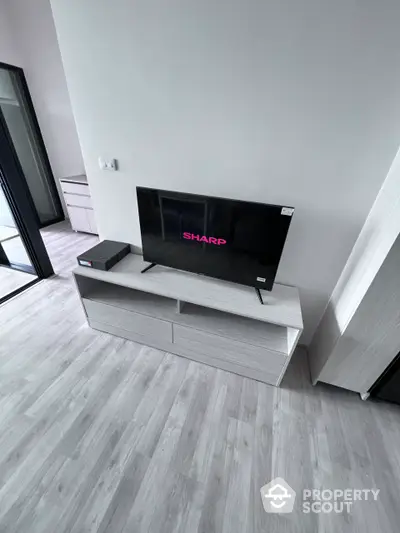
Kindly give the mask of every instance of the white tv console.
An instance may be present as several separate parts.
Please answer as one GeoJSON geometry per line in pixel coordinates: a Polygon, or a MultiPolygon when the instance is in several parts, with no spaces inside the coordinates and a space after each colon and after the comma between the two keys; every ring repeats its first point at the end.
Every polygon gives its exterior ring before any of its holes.
{"type": "Polygon", "coordinates": [[[75,269],[73,273],[89,325],[93,328],[144,344],[270,384],[279,386],[302,331],[303,325],[298,290],[292,287],[275,284],[272,292],[261,291],[265,305],[261,305],[253,288],[214,279],[161,266],[157,266],[143,275],[140,271],[149,263],[144,263],[141,255],[131,253],[109,271],[102,271],[80,266],[75,269]]]}

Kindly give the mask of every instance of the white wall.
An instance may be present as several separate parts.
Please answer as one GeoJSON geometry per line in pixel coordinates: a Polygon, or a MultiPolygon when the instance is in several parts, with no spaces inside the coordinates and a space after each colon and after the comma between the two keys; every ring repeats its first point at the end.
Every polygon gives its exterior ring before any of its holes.
{"type": "MultiPolygon", "coordinates": [[[[11,63],[20,66],[20,58],[11,34],[8,16],[6,12],[4,3],[0,0],[0,62],[11,63]]],[[[0,189],[0,225],[14,226],[14,222],[4,195],[0,189]]],[[[4,98],[8,98],[12,95],[8,77],[0,74],[0,97],[4,98]]]]}
{"type": "MultiPolygon", "coordinates": [[[[13,60],[14,64],[18,63],[19,59],[14,46],[13,45],[8,22],[2,2],[0,0],[0,62],[4,62],[13,60]]],[[[14,226],[14,222],[4,195],[0,189],[0,225],[10,226],[14,226]]],[[[12,94],[8,77],[0,75],[0,98],[9,98],[12,94]]]]}
{"type": "Polygon", "coordinates": [[[57,178],[84,173],[84,167],[63,69],[49,0],[8,0],[9,11],[12,30],[21,52],[23,67],[48,153],[53,171],[57,178]]]}
{"type": "Polygon", "coordinates": [[[49,0],[0,0],[0,33],[5,28],[8,33],[7,44],[2,48],[6,37],[0,35],[0,61],[23,67],[24,71],[55,179],[63,202],[63,198],[58,178],[85,173],[84,166],[67,88],[49,0]]]}
{"type": "Polygon", "coordinates": [[[45,183],[45,170],[40,167],[40,162],[35,150],[35,145],[31,143],[30,130],[27,129],[25,112],[20,106],[14,88],[11,74],[8,70],[0,69],[0,109],[14,144],[14,147],[23,171],[39,216],[41,220],[51,220],[54,216],[54,204],[52,196],[45,183]]]}
{"type": "Polygon", "coordinates": [[[43,169],[35,151],[35,147],[32,143],[26,126],[26,122],[23,111],[17,103],[0,102],[0,107],[6,124],[11,137],[13,141],[15,150],[22,168],[27,183],[40,219],[47,221],[54,218],[54,204],[52,196],[46,185],[45,178],[45,170],[43,169]]]}
{"type": "Polygon", "coordinates": [[[322,0],[228,0],[173,0],[167,3],[160,0],[51,0],[65,70],[101,237],[141,244],[134,187],[142,185],[296,206],[296,211],[278,274],[278,281],[300,287],[306,330],[301,342],[309,341],[396,152],[400,137],[400,46],[398,26],[400,7],[398,0],[365,0],[361,3],[322,0]],[[119,159],[120,171],[114,174],[100,171],[96,163],[99,155],[119,159]]]}
{"type": "MultiPolygon", "coordinates": [[[[334,347],[345,330],[389,253],[400,233],[400,149],[393,162],[387,177],[377,197],[335,288],[333,292],[327,308],[318,327],[310,347],[310,364],[314,382],[320,379],[325,380],[324,367],[334,347]]],[[[398,270],[400,280],[400,264],[398,270]]]]}
{"type": "Polygon", "coordinates": [[[0,62],[4,62],[18,66],[21,66],[21,60],[19,52],[13,39],[12,32],[10,25],[9,17],[5,0],[0,0],[0,62]]]}

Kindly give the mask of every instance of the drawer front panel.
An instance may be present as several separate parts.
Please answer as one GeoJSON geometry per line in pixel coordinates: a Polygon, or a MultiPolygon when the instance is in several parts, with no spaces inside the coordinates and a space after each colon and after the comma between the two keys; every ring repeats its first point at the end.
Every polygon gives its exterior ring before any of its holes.
{"type": "Polygon", "coordinates": [[[90,193],[89,186],[85,184],[79,184],[61,181],[61,187],[64,193],[68,193],[86,196],[90,196],[90,193]]]}
{"type": "Polygon", "coordinates": [[[171,352],[208,365],[252,379],[276,386],[280,375],[280,373],[272,372],[267,372],[233,363],[219,358],[213,357],[207,354],[195,352],[187,348],[183,348],[175,343],[170,350],[171,352]]]}
{"type": "Polygon", "coordinates": [[[153,338],[172,342],[172,324],[168,322],[136,313],[83,298],[83,303],[89,319],[101,323],[106,324],[132,332],[145,337],[153,338]]]}
{"type": "Polygon", "coordinates": [[[90,196],[84,196],[76,194],[66,193],[64,193],[64,198],[67,205],[72,206],[83,207],[87,208],[92,209],[92,204],[90,196]]]}
{"type": "Polygon", "coordinates": [[[87,211],[85,208],[73,206],[67,206],[67,208],[72,228],[75,231],[80,231],[84,232],[91,233],[91,229],[87,215],[87,211]]]}
{"type": "Polygon", "coordinates": [[[200,354],[207,355],[214,358],[264,372],[279,376],[283,367],[287,360],[287,356],[268,350],[264,348],[242,343],[226,338],[211,334],[198,330],[174,324],[173,326],[174,338],[174,343],[178,346],[200,354]]]}

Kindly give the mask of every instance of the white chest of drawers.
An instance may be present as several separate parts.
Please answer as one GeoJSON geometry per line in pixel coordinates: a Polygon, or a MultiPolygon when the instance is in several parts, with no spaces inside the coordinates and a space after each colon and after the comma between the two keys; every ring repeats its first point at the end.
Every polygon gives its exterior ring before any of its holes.
{"type": "Polygon", "coordinates": [[[61,185],[71,224],[73,230],[87,233],[98,234],[97,228],[94,215],[89,186],[85,175],[61,178],[61,185]]]}

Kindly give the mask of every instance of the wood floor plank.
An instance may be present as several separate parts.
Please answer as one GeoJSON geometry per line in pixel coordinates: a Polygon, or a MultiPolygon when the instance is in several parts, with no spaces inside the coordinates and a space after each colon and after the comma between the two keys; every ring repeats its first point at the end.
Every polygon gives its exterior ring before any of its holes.
{"type": "Polygon", "coordinates": [[[40,474],[34,482],[24,486],[24,497],[19,497],[8,511],[3,518],[0,528],[0,532],[15,533],[30,532],[34,531],[33,524],[39,532],[46,527],[44,522],[50,523],[55,522],[57,510],[51,511],[45,515],[41,510],[43,501],[48,497],[48,493],[51,488],[54,479],[65,462],[65,458],[51,455],[42,466],[40,474]]]}
{"type": "MultiPolygon", "coordinates": [[[[149,460],[140,454],[134,453],[125,469],[115,492],[104,514],[104,508],[99,508],[103,518],[97,526],[96,518],[97,514],[91,511],[88,518],[92,517],[90,523],[86,518],[86,522],[95,527],[88,528],[86,531],[94,531],[97,533],[121,533],[125,526],[131,509],[148,467],[149,460]]],[[[76,533],[83,531],[81,525],[77,526],[76,533]]]]}
{"type": "Polygon", "coordinates": [[[55,506],[59,508],[59,514],[56,520],[51,523],[43,532],[48,533],[55,530],[59,532],[70,532],[81,515],[83,508],[103,470],[108,458],[115,448],[122,434],[123,430],[118,423],[112,423],[103,427],[96,440],[91,448],[89,456],[81,457],[77,459],[70,459],[65,470],[61,470],[62,475],[57,479],[52,494],[57,492],[61,496],[59,500],[47,502],[46,507],[50,510],[55,506]]]}
{"type": "Polygon", "coordinates": [[[42,478],[48,458],[53,455],[55,450],[65,434],[72,425],[84,406],[77,404],[71,404],[70,398],[66,398],[58,403],[57,408],[53,407],[52,411],[45,417],[37,419],[33,428],[28,430],[30,440],[25,434],[14,449],[11,458],[12,469],[7,464],[1,480],[0,497],[0,519],[15,505],[19,505],[32,491],[42,478]]]}
{"type": "Polygon", "coordinates": [[[131,436],[131,445],[139,452],[150,457],[152,456],[156,447],[174,401],[185,374],[190,363],[182,359],[174,363],[174,356],[168,353],[162,361],[156,374],[149,388],[145,393],[133,417],[134,430],[131,436]]]}
{"type": "Polygon", "coordinates": [[[255,533],[269,529],[268,518],[263,508],[260,493],[260,489],[273,478],[272,473],[273,426],[274,389],[258,381],[257,386],[257,405],[254,431],[253,452],[253,458],[251,468],[251,483],[250,488],[247,530],[252,533],[255,533]]]}
{"type": "Polygon", "coordinates": [[[178,444],[186,420],[190,413],[190,407],[192,399],[196,391],[196,386],[200,368],[199,364],[190,361],[188,365],[186,375],[177,393],[175,401],[172,406],[147,470],[146,474],[133,505],[124,531],[147,531],[151,524],[158,506],[168,498],[169,491],[176,477],[176,473],[170,470],[170,464],[178,444]]]}
{"type": "Polygon", "coordinates": [[[193,500],[197,490],[197,483],[196,481],[178,473],[172,469],[164,480],[163,484],[165,491],[161,496],[154,511],[149,527],[149,532],[154,533],[161,531],[168,533],[174,533],[187,531],[186,526],[193,500]]]}
{"type": "Polygon", "coordinates": [[[224,511],[223,533],[229,533],[233,531],[244,531],[247,527],[248,522],[249,500],[250,494],[252,457],[254,442],[254,428],[248,423],[230,418],[229,424],[236,427],[231,432],[235,434],[235,439],[233,443],[233,456],[226,497],[226,503],[224,511]]]}
{"type": "Polygon", "coordinates": [[[216,444],[214,455],[209,477],[207,481],[205,498],[198,530],[201,533],[212,533],[221,532],[223,528],[229,481],[232,466],[234,449],[234,443],[236,436],[236,425],[237,420],[230,417],[225,417],[222,425],[220,434],[216,444]]]}
{"type": "Polygon", "coordinates": [[[216,374],[210,367],[205,367],[200,365],[200,374],[195,394],[190,406],[190,412],[184,423],[178,445],[171,460],[170,468],[175,471],[188,476],[190,472],[198,440],[199,440],[204,419],[205,414],[210,400],[210,396],[214,382],[216,374]]]}
{"type": "Polygon", "coordinates": [[[213,387],[204,417],[200,433],[197,438],[192,460],[188,475],[202,483],[206,483],[210,472],[211,464],[223,414],[223,409],[226,401],[227,391],[227,372],[217,370],[213,387]]]}

